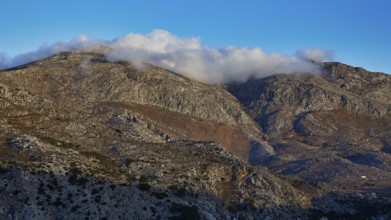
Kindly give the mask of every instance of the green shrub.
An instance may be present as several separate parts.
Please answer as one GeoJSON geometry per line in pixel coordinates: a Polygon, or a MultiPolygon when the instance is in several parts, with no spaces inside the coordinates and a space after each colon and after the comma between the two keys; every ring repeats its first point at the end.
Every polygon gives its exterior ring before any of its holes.
{"type": "Polygon", "coordinates": [[[186,194],[186,190],[187,192],[186,188],[182,187],[174,194],[179,197],[184,197],[186,194]]]}
{"type": "Polygon", "coordinates": [[[142,175],[139,180],[138,188],[141,190],[148,191],[152,188],[151,187],[148,182],[148,178],[144,175],[142,175]]]}
{"type": "Polygon", "coordinates": [[[173,184],[174,185],[169,185],[167,188],[173,191],[178,191],[179,189],[177,185],[173,184]]]}
{"type": "Polygon", "coordinates": [[[148,183],[140,183],[139,182],[138,187],[140,190],[148,191],[152,188],[151,187],[148,183]]]}
{"type": "Polygon", "coordinates": [[[140,183],[148,183],[148,178],[144,175],[142,175],[139,180],[140,183]]]}
{"type": "Polygon", "coordinates": [[[175,191],[175,195],[179,197],[184,197],[186,195],[186,191],[187,191],[185,187],[183,187],[179,188],[177,185],[173,184],[174,185],[169,185],[168,188],[169,189],[173,191],[175,191]]]}
{"type": "Polygon", "coordinates": [[[173,202],[171,205],[170,210],[170,211],[174,213],[178,213],[180,215],[170,217],[169,219],[174,220],[180,220],[184,219],[189,220],[200,220],[201,218],[201,216],[198,210],[198,207],[194,205],[190,206],[187,206],[173,202]]]}

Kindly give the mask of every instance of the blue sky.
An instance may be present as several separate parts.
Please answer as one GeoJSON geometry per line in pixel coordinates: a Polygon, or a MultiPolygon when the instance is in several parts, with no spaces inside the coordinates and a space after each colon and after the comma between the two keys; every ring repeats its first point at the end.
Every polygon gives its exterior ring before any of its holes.
{"type": "Polygon", "coordinates": [[[94,39],[104,39],[108,40],[131,33],[137,33],[146,34],[155,29],[163,29],[181,38],[199,37],[203,45],[217,48],[232,45],[240,47],[258,47],[269,53],[276,52],[289,55],[299,50],[317,47],[336,51],[335,60],[356,66],[361,66],[369,70],[391,73],[391,1],[385,0],[293,0],[254,1],[192,0],[183,1],[175,0],[150,0],[136,1],[114,0],[107,1],[89,0],[70,0],[64,1],[42,0],[2,0],[0,6],[0,51],[12,56],[35,50],[43,44],[49,44],[59,41],[68,41],[81,34],[85,34],[94,39]]]}

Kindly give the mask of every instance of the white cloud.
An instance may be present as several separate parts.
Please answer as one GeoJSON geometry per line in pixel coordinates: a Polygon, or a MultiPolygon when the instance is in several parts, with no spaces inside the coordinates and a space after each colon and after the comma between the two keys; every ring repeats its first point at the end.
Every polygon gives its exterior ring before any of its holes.
{"type": "Polygon", "coordinates": [[[141,66],[143,62],[148,62],[174,71],[187,77],[201,81],[213,83],[223,83],[237,81],[245,81],[251,78],[260,78],[279,73],[297,73],[310,72],[314,70],[313,65],[308,60],[322,61],[331,59],[333,55],[332,51],[323,50],[318,48],[297,52],[297,54],[290,56],[275,53],[269,54],[264,52],[259,48],[228,47],[224,48],[210,48],[202,45],[199,38],[180,38],[164,30],[155,30],[147,35],[137,34],[129,34],[115,39],[111,41],[102,41],[90,40],[86,35],[81,35],[75,38],[70,42],[58,42],[51,45],[46,45],[41,47],[36,51],[16,56],[12,61],[12,65],[18,65],[33,61],[59,52],[68,51],[94,51],[98,50],[105,53],[108,59],[112,61],[127,61],[137,66],[141,66]]]}
{"type": "Polygon", "coordinates": [[[79,35],[69,42],[57,42],[53,44],[49,45],[44,45],[39,48],[35,51],[30,52],[28,53],[20,54],[14,57],[11,62],[11,66],[15,66],[20,65],[41,59],[46,57],[60,52],[64,52],[68,51],[72,52],[79,51],[86,51],[97,50],[104,45],[104,42],[95,41],[93,40],[89,40],[86,35],[79,35]]]}
{"type": "Polygon", "coordinates": [[[321,62],[332,61],[334,57],[335,53],[335,51],[331,50],[327,50],[320,48],[313,48],[302,51],[298,51],[297,53],[297,56],[301,58],[318,62],[321,62]]]}

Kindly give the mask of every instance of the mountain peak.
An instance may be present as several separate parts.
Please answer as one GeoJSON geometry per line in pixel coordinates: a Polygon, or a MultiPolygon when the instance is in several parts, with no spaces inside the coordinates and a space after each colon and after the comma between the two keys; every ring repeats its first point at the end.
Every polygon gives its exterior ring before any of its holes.
{"type": "Polygon", "coordinates": [[[327,75],[331,75],[331,76],[339,78],[350,77],[354,75],[357,77],[375,77],[379,75],[384,75],[384,73],[372,72],[368,71],[361,67],[355,67],[345,64],[337,62],[326,62],[322,64],[323,73],[327,75]]]}

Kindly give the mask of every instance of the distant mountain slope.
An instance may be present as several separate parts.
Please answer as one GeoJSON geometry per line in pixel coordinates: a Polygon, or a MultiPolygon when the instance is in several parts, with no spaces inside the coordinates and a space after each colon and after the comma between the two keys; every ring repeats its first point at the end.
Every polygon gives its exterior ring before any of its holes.
{"type": "Polygon", "coordinates": [[[390,110],[391,76],[381,73],[374,73],[339,63],[323,63],[323,73],[319,75],[277,75],[263,79],[250,81],[243,84],[229,85],[229,91],[236,96],[243,105],[248,113],[260,126],[268,138],[268,143],[273,146],[277,156],[268,166],[286,175],[299,176],[306,181],[316,183],[325,182],[344,190],[358,190],[382,192],[389,191],[391,180],[391,156],[390,152],[391,124],[390,110]],[[363,180],[361,176],[368,176],[363,180]]]}

